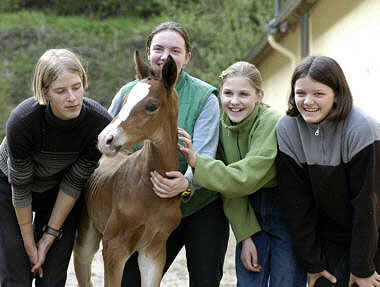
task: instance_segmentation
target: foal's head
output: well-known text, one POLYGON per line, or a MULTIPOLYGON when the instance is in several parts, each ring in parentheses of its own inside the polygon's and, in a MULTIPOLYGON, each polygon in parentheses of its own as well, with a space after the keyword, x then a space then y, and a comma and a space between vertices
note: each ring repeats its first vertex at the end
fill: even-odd
POLYGON ((171 56, 168 56, 167 60, 163 67, 160 76, 152 71, 140 58, 137 52, 135 54, 135 61, 137 76, 140 81, 136 84, 125 98, 121 109, 119 113, 107 127, 99 134, 98 141, 99 150, 103 153, 109 156, 113 156, 123 147, 129 148, 136 145, 146 139, 154 139, 158 137, 158 133, 162 130, 164 124, 167 128, 167 123, 175 121, 177 124, 178 110, 178 96, 174 87, 177 76, 177 68, 175 63, 171 56))

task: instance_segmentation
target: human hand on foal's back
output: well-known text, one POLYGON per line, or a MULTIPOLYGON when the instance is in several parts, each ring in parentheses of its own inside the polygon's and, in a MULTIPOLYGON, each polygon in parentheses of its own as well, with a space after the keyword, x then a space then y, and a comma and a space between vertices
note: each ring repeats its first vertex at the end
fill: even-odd
POLYGON ((178 143, 178 147, 181 152, 186 159, 189 165, 193 168, 195 168, 196 164, 196 156, 197 154, 194 149, 192 145, 192 139, 190 135, 184 129, 178 128, 178 133, 183 136, 179 136, 179 140, 183 141, 184 145, 183 146, 179 144, 178 143))
POLYGON ((176 196, 186 190, 190 182, 183 176, 181 172, 177 171, 172 171, 166 172, 166 177, 164 177, 156 171, 153 172, 151 172, 151 181, 153 185, 153 190, 156 194, 158 196, 162 198, 170 198, 176 196))

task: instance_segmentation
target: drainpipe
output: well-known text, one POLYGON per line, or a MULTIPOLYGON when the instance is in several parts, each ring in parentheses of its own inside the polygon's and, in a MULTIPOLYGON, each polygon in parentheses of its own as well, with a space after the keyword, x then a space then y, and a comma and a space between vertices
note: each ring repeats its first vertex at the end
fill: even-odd
POLYGON ((275 0, 275 4, 274 2, 275 8, 274 6, 275 10, 275 19, 277 19, 279 17, 281 8, 280 0, 275 0))
POLYGON ((294 70, 296 66, 297 57, 296 56, 294 53, 282 46, 277 42, 275 40, 273 35, 269 33, 267 39, 272 48, 289 59, 291 63, 291 67, 293 71, 294 70))
POLYGON ((268 42, 272 48, 289 59, 291 63, 291 67, 293 71, 294 70, 296 66, 297 58, 295 54, 289 50, 282 46, 277 42, 275 41, 274 36, 278 31, 279 30, 277 26, 278 25, 277 20, 280 14, 281 7, 280 0, 275 0, 275 17, 268 25, 268 34, 267 38, 268 42))
POLYGON ((309 46, 309 17, 308 13, 305 13, 300 19, 301 40, 301 57, 303 58, 309 55, 310 51, 309 46))

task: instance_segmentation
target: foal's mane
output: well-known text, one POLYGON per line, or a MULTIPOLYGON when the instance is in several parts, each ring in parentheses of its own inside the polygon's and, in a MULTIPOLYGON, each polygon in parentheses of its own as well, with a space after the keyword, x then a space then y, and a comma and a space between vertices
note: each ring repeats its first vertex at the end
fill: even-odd
POLYGON ((120 171, 120 169, 126 161, 131 153, 132 152, 130 152, 126 150, 121 150, 119 151, 119 155, 117 158, 113 158, 110 162, 110 159, 103 155, 102 156, 100 160, 100 161, 104 160, 109 162, 108 163, 107 168, 104 168, 101 170, 96 169, 90 177, 87 184, 87 190, 88 190, 92 191, 90 196, 95 196, 98 190, 101 190, 98 188, 98 184, 106 182, 108 178, 112 178, 116 172, 120 171), (115 160, 118 159, 120 160, 115 160))

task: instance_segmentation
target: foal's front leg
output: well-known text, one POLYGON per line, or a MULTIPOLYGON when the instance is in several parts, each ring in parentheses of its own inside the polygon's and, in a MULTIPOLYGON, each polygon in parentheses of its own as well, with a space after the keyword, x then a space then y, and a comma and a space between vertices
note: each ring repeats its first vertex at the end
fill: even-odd
POLYGON ((139 250, 138 259, 139 268, 141 277, 141 287, 159 287, 162 279, 164 266, 166 261, 166 240, 160 240, 160 242, 152 242, 152 244, 143 249, 139 250))
MULTIPOLYGON (((124 232, 120 229, 120 225, 116 223, 117 221, 115 220, 116 216, 111 216, 107 224, 106 230, 104 232, 103 241, 103 247, 104 275, 104 287, 117 287, 121 286, 121 282, 123 273, 124 265, 135 249, 131 248, 131 236, 133 233, 128 229, 127 224, 123 225, 124 232)), ((120 216, 118 219, 122 222, 127 222, 120 219, 120 216)))
POLYGON ((118 244, 119 240, 113 240, 106 242, 103 241, 103 248, 104 274, 104 287, 116 287, 121 286, 121 282, 123 273, 124 266, 126 262, 130 255, 131 254, 126 254, 122 252, 124 248, 118 244))

